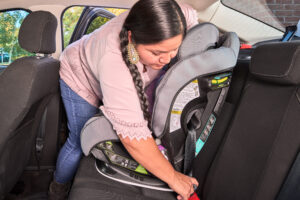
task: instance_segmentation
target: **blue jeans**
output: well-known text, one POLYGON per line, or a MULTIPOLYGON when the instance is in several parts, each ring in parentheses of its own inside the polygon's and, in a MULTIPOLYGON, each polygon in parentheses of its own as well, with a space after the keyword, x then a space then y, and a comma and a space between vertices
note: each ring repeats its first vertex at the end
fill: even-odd
POLYGON ((61 149, 59 153, 56 165, 56 170, 54 174, 54 179, 59 183, 66 183, 71 181, 78 167, 80 160, 82 156, 82 151, 80 141, 80 132, 87 120, 99 112, 98 108, 91 105, 85 100, 74 92, 63 80, 60 80, 61 95, 67 115, 69 134, 67 140, 61 149))

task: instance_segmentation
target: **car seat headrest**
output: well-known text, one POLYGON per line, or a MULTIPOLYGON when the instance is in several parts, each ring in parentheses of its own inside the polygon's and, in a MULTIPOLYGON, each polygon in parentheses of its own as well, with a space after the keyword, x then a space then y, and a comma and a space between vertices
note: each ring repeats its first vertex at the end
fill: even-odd
POLYGON ((293 42, 285 43, 279 42, 281 43, 272 43, 259 46, 254 50, 250 66, 250 72, 257 78, 265 81, 272 82, 279 84, 288 85, 296 85, 300 84, 300 42, 293 42))
POLYGON ((36 11, 31 13, 26 17, 21 25, 19 33, 19 42, 20 46, 30 52, 35 53, 50 54, 55 52, 56 48, 55 37, 57 25, 57 21, 54 15, 49 12, 45 11, 36 11))
POLYGON ((206 50, 211 47, 215 47, 217 42, 219 38, 219 32, 216 26, 210 23, 202 23, 190 29, 183 42, 180 47, 178 54, 179 58, 183 58, 192 55, 206 50))
POLYGON ((221 38, 217 29, 213 24, 205 23, 197 25, 188 31, 186 37, 185 37, 179 50, 179 54, 177 62, 172 65, 168 70, 156 88, 154 106, 153 105, 152 124, 153 133, 160 139, 167 130, 168 125, 167 121, 173 101, 181 89, 191 81, 192 81, 199 77, 209 74, 223 71, 230 70, 236 65, 240 44, 237 34, 230 32, 225 33, 221 38))

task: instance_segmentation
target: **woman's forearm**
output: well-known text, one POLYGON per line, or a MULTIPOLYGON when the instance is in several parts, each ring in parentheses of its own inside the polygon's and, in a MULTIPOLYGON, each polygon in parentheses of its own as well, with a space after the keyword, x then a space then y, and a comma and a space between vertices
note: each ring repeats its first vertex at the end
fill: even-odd
POLYGON ((149 138, 146 140, 142 139, 139 141, 135 140, 137 139, 131 140, 127 138, 121 138, 121 140, 123 144, 127 150, 135 160, 149 171, 160 179, 168 184, 172 183, 173 180, 175 175, 175 171, 171 164, 170 163, 162 154, 159 150, 153 138, 149 138))

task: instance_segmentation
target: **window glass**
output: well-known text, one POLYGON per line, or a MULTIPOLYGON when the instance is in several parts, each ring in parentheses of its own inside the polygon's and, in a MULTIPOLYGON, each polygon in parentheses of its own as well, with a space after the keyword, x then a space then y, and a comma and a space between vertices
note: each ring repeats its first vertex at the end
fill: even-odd
MULTIPOLYGON (((104 24, 111 19, 105 17, 99 16, 95 18, 89 26, 87 31, 86 34, 88 34, 92 32, 96 29, 103 25, 104 24)), ((104 8, 107 10, 117 16, 121 14, 122 13, 128 9, 107 8, 104 8)))
MULTIPOLYGON (((64 12, 63 17, 63 34, 64 44, 64 48, 69 44, 71 37, 81 15, 85 7, 81 6, 74 6, 69 8, 64 12)), ((87 29, 86 33, 84 34, 88 34, 92 32, 110 20, 111 19, 106 17, 100 16, 96 16, 92 21, 87 29)), ((127 10, 128 9, 108 8, 103 8, 105 9, 117 16, 127 10)))
POLYGON ((70 39, 81 14, 84 8, 83 6, 73 6, 75 7, 71 7, 66 10, 63 15, 63 35, 64 47, 66 47, 69 43, 70 39))
POLYGON ((92 21, 87 30, 86 34, 88 34, 92 32, 96 29, 103 25, 104 24, 111 19, 105 17, 99 16, 97 17, 92 21))
POLYGON ((222 0, 223 4, 245 14, 263 22, 280 30, 285 31, 285 26, 296 25, 300 18, 300 14, 299 10, 300 6, 300 1, 299 4, 293 0, 283 0, 285 1, 279 0, 222 0))
POLYGON ((24 19, 29 13, 28 11, 22 10, 8 10, 10 11, 6 11, 0 12, 0 71, 1 71, 8 65, 13 61, 21 57, 33 55, 33 54, 28 52, 20 47, 18 41, 18 35, 21 23, 22 23, 24 19))
MULTIPOLYGON (((89 26, 87 31, 86 34, 88 34, 92 32, 96 29, 103 25, 104 24, 111 19, 105 17, 99 16, 95 18, 89 26)), ((122 13, 128 9, 107 8, 104 8, 107 10, 117 16, 121 14, 122 13)))

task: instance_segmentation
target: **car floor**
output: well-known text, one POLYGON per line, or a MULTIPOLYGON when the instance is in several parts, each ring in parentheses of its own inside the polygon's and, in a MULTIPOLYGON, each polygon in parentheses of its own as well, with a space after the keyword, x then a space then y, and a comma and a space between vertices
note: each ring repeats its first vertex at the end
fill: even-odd
POLYGON ((37 171, 25 171, 20 179, 12 191, 5 199, 6 200, 46 200, 47 198, 48 187, 52 178, 53 174, 53 170, 41 170, 37 171))

